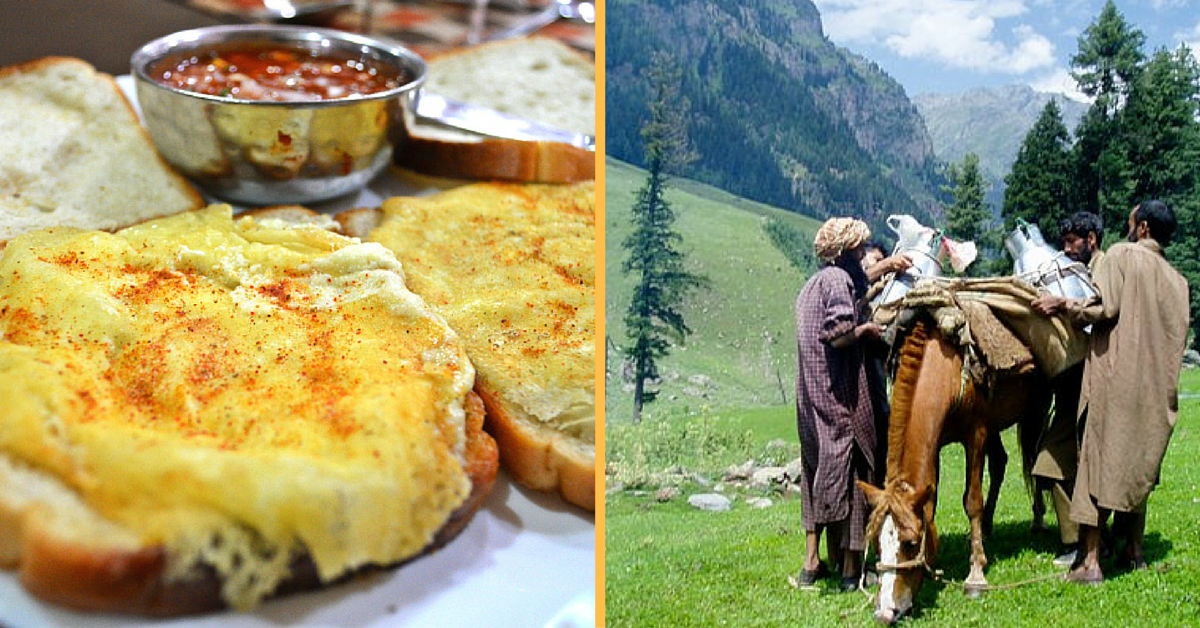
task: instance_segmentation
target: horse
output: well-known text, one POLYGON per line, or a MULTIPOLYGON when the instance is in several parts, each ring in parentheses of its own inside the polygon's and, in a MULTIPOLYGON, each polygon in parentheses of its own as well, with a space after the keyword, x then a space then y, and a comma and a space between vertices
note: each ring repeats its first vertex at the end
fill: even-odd
POLYGON ((986 505, 982 492, 985 453, 999 445, 999 434, 1004 428, 1023 423, 1021 447, 1026 458, 1035 447, 1027 438, 1036 438, 1051 404, 1046 378, 1037 371, 1019 375, 998 375, 986 385, 974 381, 965 373, 963 350, 944 336, 927 315, 921 315, 901 344, 893 382, 885 484, 882 489, 859 481, 872 508, 866 538, 877 541, 879 584, 874 618, 889 625, 910 611, 925 574, 932 572, 938 549, 935 510, 941 448, 950 443, 962 443, 966 453, 966 484, 963 503, 970 522, 970 571, 964 587, 969 596, 978 597, 986 588, 984 538, 997 499, 1007 456, 989 461, 990 489, 986 505))

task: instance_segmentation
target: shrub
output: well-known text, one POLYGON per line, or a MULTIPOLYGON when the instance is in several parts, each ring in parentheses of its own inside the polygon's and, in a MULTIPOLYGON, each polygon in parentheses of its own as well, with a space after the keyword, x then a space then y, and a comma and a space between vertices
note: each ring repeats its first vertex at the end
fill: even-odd
POLYGON ((754 457, 754 439, 751 430, 730 430, 723 422, 708 415, 695 418, 662 419, 638 424, 609 424, 606 430, 606 460, 615 480, 631 488, 646 488, 658 485, 662 475, 666 473, 684 474, 693 473, 710 478, 720 475, 729 465, 739 463, 754 457))

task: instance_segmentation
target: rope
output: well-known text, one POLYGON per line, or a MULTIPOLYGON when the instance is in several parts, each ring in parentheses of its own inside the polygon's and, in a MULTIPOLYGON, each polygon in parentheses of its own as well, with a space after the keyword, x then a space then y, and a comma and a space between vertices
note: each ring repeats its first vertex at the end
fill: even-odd
MULTIPOLYGON (((986 591, 1009 590, 1023 586, 1053 579, 1061 579, 1065 576, 1061 573, 1052 574, 1040 576, 1012 583, 997 585, 987 584, 979 590, 986 591)), ((932 579, 947 585, 966 587, 965 581, 958 581, 947 579, 942 576, 942 573, 939 569, 936 574, 932 575, 932 579)))
MULTIPOLYGON (((945 578, 943 570, 933 568, 926 560, 925 543, 928 524, 923 510, 922 515, 923 524, 921 537, 918 543, 920 548, 916 557, 896 564, 890 564, 876 561, 876 570, 881 573, 885 571, 898 571, 903 569, 922 568, 932 580, 951 586, 959 586, 965 590, 967 586, 965 581, 957 581, 945 578)), ((1062 579, 1064 574, 1054 573, 1007 584, 998 585, 986 584, 978 590, 983 591, 992 591, 1013 589, 1023 586, 1053 579, 1062 579)), ((859 579, 859 589, 869 596, 871 594, 865 588, 865 569, 859 579)))

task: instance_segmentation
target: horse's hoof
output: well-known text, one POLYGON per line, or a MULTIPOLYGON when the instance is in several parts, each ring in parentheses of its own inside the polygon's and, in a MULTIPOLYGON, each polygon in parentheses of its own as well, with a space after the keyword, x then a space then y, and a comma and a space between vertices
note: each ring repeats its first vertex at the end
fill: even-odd
POLYGON ((968 599, 980 599, 983 595, 987 585, 975 584, 964 584, 964 593, 968 599))

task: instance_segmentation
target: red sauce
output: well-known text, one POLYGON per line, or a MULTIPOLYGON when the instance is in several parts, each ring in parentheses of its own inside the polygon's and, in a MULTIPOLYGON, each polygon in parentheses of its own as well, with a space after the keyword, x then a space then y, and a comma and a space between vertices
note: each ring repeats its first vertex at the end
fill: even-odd
POLYGON ((181 58, 167 58, 150 68, 150 77, 165 85, 197 93, 259 101, 309 101, 349 98, 391 90, 411 80, 397 69, 347 55, 313 51, 299 48, 263 46, 259 45, 209 50, 181 58))

